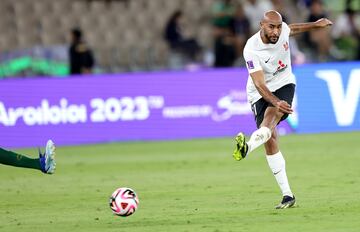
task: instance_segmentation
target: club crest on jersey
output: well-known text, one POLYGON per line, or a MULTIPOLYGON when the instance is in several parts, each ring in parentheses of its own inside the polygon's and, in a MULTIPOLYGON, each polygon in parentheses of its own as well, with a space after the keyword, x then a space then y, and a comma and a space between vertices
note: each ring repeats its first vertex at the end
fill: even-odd
POLYGON ((251 60, 246 62, 248 67, 248 69, 254 69, 255 68, 254 65, 253 61, 251 60))
POLYGON ((283 43, 283 46, 286 52, 287 50, 288 52, 289 47, 288 43, 287 41, 284 45, 283 43))

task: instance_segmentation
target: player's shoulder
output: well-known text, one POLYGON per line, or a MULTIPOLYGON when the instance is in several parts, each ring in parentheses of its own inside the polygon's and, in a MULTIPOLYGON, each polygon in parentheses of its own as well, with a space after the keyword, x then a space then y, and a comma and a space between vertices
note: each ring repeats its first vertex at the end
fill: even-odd
POLYGON ((244 52, 253 52, 259 49, 259 39, 258 39, 260 35, 258 34, 261 32, 258 32, 256 33, 248 39, 246 43, 244 48, 244 52))
POLYGON ((282 29, 285 33, 284 34, 288 36, 289 36, 291 28, 290 30, 290 28, 288 24, 284 22, 282 22, 282 29))
POLYGON ((283 21, 282 24, 282 26, 284 26, 288 27, 288 24, 287 23, 283 21))

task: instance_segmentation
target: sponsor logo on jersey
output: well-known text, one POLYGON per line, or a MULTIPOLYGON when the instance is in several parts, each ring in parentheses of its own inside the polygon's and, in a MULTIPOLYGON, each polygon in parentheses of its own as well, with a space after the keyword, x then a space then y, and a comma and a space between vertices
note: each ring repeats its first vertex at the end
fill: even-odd
POLYGON ((288 66, 289 65, 285 64, 280 60, 278 62, 279 67, 278 65, 277 70, 273 73, 273 77, 274 76, 281 72, 285 71, 288 66))

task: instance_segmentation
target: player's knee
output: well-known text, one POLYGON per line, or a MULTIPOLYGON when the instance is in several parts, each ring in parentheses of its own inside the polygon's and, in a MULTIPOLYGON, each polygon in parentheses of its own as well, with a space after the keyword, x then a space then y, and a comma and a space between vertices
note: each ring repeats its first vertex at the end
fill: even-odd
POLYGON ((277 140, 277 134, 276 130, 273 130, 271 134, 271 139, 273 139, 277 140))
POLYGON ((263 135, 264 134, 266 138, 264 139, 269 140, 272 136, 272 132, 270 128, 265 126, 261 126, 259 130, 263 131, 263 135))
POLYGON ((285 114, 279 111, 279 112, 276 113, 276 117, 278 120, 282 120, 281 119, 285 114))

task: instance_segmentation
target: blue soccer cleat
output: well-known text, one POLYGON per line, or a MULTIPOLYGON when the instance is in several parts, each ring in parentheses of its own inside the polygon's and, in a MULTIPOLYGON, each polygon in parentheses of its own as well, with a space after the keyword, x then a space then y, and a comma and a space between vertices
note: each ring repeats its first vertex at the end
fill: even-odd
POLYGON ((46 143, 45 153, 42 154, 42 153, 39 147, 39 158, 41 170, 44 173, 49 174, 53 174, 55 171, 56 164, 55 159, 55 145, 52 140, 48 140, 47 145, 46 143))

